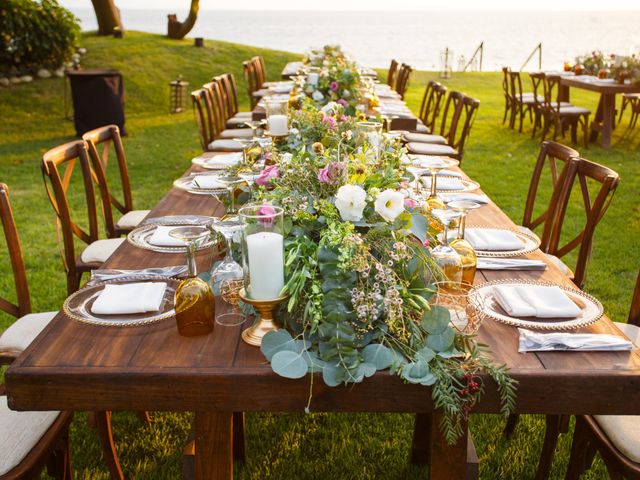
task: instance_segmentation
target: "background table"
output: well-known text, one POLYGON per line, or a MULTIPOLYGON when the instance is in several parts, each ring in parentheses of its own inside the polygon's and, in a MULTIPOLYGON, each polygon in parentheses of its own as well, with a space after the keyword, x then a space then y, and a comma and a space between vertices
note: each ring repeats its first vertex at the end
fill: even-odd
MULTIPOLYGON (((60 313, 6 372, 6 383, 10 406, 19 410, 147 410, 195 412, 196 479, 228 479, 232 477, 233 454, 233 412, 258 411, 281 412, 301 412, 308 403, 310 377, 291 380, 276 376, 258 349, 239 340, 242 327, 215 327, 213 334, 192 338, 178 336, 174 318, 149 326, 129 328, 107 328, 78 323, 60 313)), ((489 345, 494 359, 509 366, 518 386, 517 412, 557 414, 640 414, 640 358, 637 352, 548 352, 521 354, 517 352, 517 329, 486 319, 479 332, 479 340, 489 345)), ((430 387, 408 384, 386 372, 380 372, 360 384, 332 388, 325 385, 318 374, 314 377, 312 411, 343 412, 397 412, 434 413, 430 387)), ((423 425, 415 440, 430 440, 431 480, 466 478, 467 436, 450 448, 439 434, 438 421, 423 425)), ((172 189, 152 211, 151 217, 173 214, 222 214, 222 205, 211 197, 172 189)), ((179 264, 185 261, 184 255, 158 253, 140 249, 125 242, 105 264, 105 268, 138 268, 179 264)), ((478 271, 475 282, 512 278, 570 283, 554 266, 543 272, 478 271)), ((509 227, 514 224, 493 203, 469 214, 468 225, 480 224, 509 227)), ((499 395, 492 381, 483 377, 487 391, 473 412, 495 413, 499 411, 499 395)), ((604 318, 584 331, 621 334, 608 319, 604 318)), ((203 252, 196 256, 201 269, 211 263, 211 253, 203 252)), ((544 255, 537 251, 529 257, 544 259, 544 255)))

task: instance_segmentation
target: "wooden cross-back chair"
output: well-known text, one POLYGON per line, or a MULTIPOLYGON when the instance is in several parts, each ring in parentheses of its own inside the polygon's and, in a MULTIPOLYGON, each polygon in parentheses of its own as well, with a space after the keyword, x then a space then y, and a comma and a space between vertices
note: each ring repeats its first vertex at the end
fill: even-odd
POLYGON ((107 259, 120 245, 125 239, 99 239, 97 212, 91 167, 86 142, 82 141, 72 141, 47 151, 42 157, 42 171, 46 191, 51 204, 56 214, 58 227, 62 234, 63 247, 62 256, 64 266, 67 277, 67 290, 68 294, 75 292, 79 287, 81 279, 83 273, 100 267, 107 259), (76 163, 80 163, 80 171, 82 176, 88 223, 88 232, 73 220, 67 194, 72 178, 76 163), (76 237, 87 245, 80 255, 76 255, 75 242, 76 237))
POLYGON ((436 121, 440 112, 443 99, 446 93, 447 89, 445 86, 438 82, 434 81, 429 81, 425 89, 420 109, 419 118, 425 128, 422 130, 418 129, 419 132, 424 133, 434 133, 436 130, 436 121))
POLYGON ((554 132, 553 136, 554 140, 558 137, 558 133, 563 134, 569 126, 571 129, 571 138, 574 143, 578 143, 577 136, 577 129, 581 124, 584 138, 583 143, 585 147, 588 147, 589 135, 589 117, 591 113, 589 109, 562 102, 559 97, 560 77, 556 76, 544 75, 542 82, 543 90, 543 96, 542 105, 538 107, 540 109, 543 122, 543 128, 542 139, 544 140, 552 126, 554 132))
POLYGON ((535 98, 533 93, 523 91, 522 79, 519 71, 509 71, 507 74, 509 83, 508 87, 511 105, 511 112, 510 116, 509 127, 513 129, 517 118, 519 117, 519 131, 521 134, 523 127, 523 120, 528 115, 533 124, 534 118, 533 114, 538 100, 535 98))
POLYGON ((202 86, 207 91, 207 103, 213 123, 213 134, 214 138, 230 140, 237 138, 248 138, 252 137, 252 133, 250 129, 246 128, 226 128, 229 119, 228 115, 228 111, 226 107, 226 101, 223 85, 219 78, 202 86))
POLYGON ((266 81, 267 76, 266 71, 266 67, 263 56, 256 56, 251 59, 254 63, 257 75, 259 88, 262 88, 266 81))
POLYGON ((86 142, 93 169, 94 178, 99 188, 106 232, 109 238, 116 238, 133 230, 149 214, 150 210, 134 210, 132 194, 126 157, 118 125, 107 125, 85 133, 81 138, 86 142), (118 168, 123 201, 115 197, 110 188, 107 173, 107 166, 109 151, 113 147, 118 168), (115 222, 113 213, 113 206, 123 216, 115 222), (97 151, 101 148, 102 152, 97 151))
POLYGON ((572 159, 577 160, 579 156, 579 152, 571 148, 553 141, 543 141, 540 149, 532 175, 526 200, 522 226, 532 230, 543 224, 543 231, 540 248, 547 252, 553 221, 546 222, 550 216, 553 217, 554 209, 554 199, 560 195, 560 191, 566 183, 568 167, 572 159), (543 173, 547 168, 550 172, 551 182, 551 193, 547 201, 541 202, 539 198, 540 194, 540 183, 543 173), (547 206, 544 210, 534 218, 534 210, 537 202, 547 206))
POLYGON ((191 98, 200 140, 203 151, 209 151, 209 146, 213 141, 213 137, 212 126, 207 104, 207 93, 205 89, 198 89, 190 93, 191 98))
POLYGON ((396 92, 400 95, 401 99, 403 99, 409 84, 410 77, 413 69, 410 65, 403 63, 399 69, 395 85, 396 92))
POLYGON ((388 70, 387 79, 387 85, 388 85, 392 88, 396 87, 395 86, 398 70, 399 63, 394 59, 392 59, 388 70))
POLYGON ((591 255, 595 229, 603 217, 610 205, 620 180, 619 175, 609 168, 581 157, 568 171, 566 184, 567 188, 558 196, 555 215, 553 219, 554 224, 547 249, 547 254, 561 258, 578 248, 578 256, 572 279, 577 286, 582 289, 586 278, 586 272, 591 255), (579 190, 579 202, 584 210, 585 217, 582 229, 575 235, 569 234, 570 240, 563 240, 564 223, 572 197, 572 192, 577 183, 579 190))
POLYGON ((227 108, 226 108, 228 116, 226 124, 227 128, 241 128, 246 127, 245 122, 252 120, 252 112, 240 112, 238 108, 238 102, 237 85, 234 77, 232 73, 226 73, 213 79, 214 81, 217 79, 221 82, 221 86, 226 100, 227 108))
MULTIPOLYGON (((566 475, 566 480, 577 480, 584 471, 590 468, 596 452, 600 454, 608 471, 610 478, 615 480, 630 479, 640 479, 640 426, 637 416, 607 415, 582 415, 576 417, 576 422, 568 467, 566 475)), ((637 276, 627 323, 615 323, 637 346, 640 339, 640 272, 637 276)))
POLYGON ((249 96, 251 109, 254 109, 260 99, 264 94, 262 87, 263 82, 260 77, 259 67, 255 60, 253 59, 248 61, 243 62, 243 66, 245 78, 247 85, 248 94, 249 96))
MULTIPOLYGON (((0 463, 0 480, 36 478, 44 467, 47 467, 48 473, 56 478, 67 480, 72 478, 70 461, 68 429, 73 414, 69 412, 17 412, 9 410, 4 392, 4 386, 0 384, 0 424, 7 426, 0 431, 0 449, 2 456, 0 463)), ((6 184, 0 183, 0 217, 13 274, 17 298, 17 304, 0 297, 0 309, 17 318, 13 324, 0 335, 0 364, 10 364, 46 326, 57 312, 50 312, 35 314, 31 313, 31 305, 24 261, 19 238, 9 198, 9 190, 6 184)))
POLYGON ((509 72, 512 70, 508 67, 502 67, 502 74, 503 72, 502 81, 502 87, 503 93, 505 100, 505 107, 502 124, 504 124, 509 116, 510 119, 510 114, 512 107, 511 97, 509 85, 509 72))

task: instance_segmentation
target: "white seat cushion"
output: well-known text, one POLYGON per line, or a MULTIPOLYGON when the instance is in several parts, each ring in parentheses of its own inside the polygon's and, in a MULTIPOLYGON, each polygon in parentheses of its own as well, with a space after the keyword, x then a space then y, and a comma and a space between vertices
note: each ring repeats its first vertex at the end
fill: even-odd
POLYGON ((407 143, 407 147, 410 153, 429 155, 457 155, 457 151, 448 145, 434 144, 414 142, 407 143))
POLYGON ((247 138, 252 138, 253 134, 251 129, 245 128, 233 128, 229 129, 226 129, 221 132, 219 136, 220 139, 247 138))
POLYGON ((238 142, 233 140, 225 139, 215 140, 208 145, 208 151, 243 151, 243 146, 238 142))
POLYGON ((630 415, 618 415, 594 415, 595 420, 616 448, 625 456, 633 462, 640 462, 640 416, 630 415))
POLYGON ((14 354, 18 354, 26 349, 29 345, 55 316, 58 312, 45 312, 41 313, 31 313, 19 318, 4 331, 0 336, 0 353, 14 354))
POLYGON ((614 323, 636 347, 640 346, 640 327, 631 324, 618 322, 614 322, 614 323))
POLYGON ((570 269, 561 259, 556 256, 546 253, 545 254, 547 258, 547 259, 551 261, 562 273, 566 275, 570 275, 571 274, 571 270, 570 269))
POLYGON ((248 129, 249 127, 244 123, 251 120, 251 117, 231 117, 233 118, 229 118, 226 122, 226 128, 228 129, 232 129, 236 128, 240 129, 243 128, 248 129))
POLYGON ((589 114, 591 113, 589 109, 582 107, 571 105, 563 106, 562 104, 560 107, 560 113, 562 114, 573 115, 578 115, 589 114))
POLYGON ((428 127, 427 127, 419 120, 416 127, 415 132, 425 134, 429 134, 431 133, 428 127))
POLYGON ((270 93, 270 90, 266 88, 265 88, 254 91, 252 94, 255 98, 256 97, 260 98, 270 93))
POLYGON ((60 413, 56 411, 22 412, 13 411, 8 408, 6 396, 0 396, 0 453, 0 476, 4 475, 21 463, 56 420, 60 413))
POLYGON ((132 229, 138 226, 141 222, 150 212, 150 210, 134 210, 129 212, 128 212, 120 218, 116 224, 116 227, 120 229, 132 229))
POLYGON ((446 145, 447 143, 446 139, 439 135, 435 135, 423 133, 408 133, 404 135, 405 141, 410 142, 417 142, 422 143, 437 144, 446 145))
POLYGON ((253 112, 238 112, 231 118, 241 118, 247 120, 251 120, 253 117, 253 112))
POLYGON ((81 254, 81 260, 85 263, 104 263, 111 255, 125 240, 124 238, 117 238, 115 239, 104 239, 96 241, 87 246, 81 254))

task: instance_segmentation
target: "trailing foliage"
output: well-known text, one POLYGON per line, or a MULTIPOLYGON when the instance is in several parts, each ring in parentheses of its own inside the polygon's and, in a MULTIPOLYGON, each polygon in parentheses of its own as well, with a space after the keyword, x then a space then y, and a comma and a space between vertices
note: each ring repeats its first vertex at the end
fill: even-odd
POLYGON ((7 75, 20 75, 37 72, 40 68, 56 69, 68 61, 74 52, 80 31, 80 27, 77 19, 70 11, 60 6, 56 0, 3 0, 0 4, 0 37, 2 41, 0 47, 0 74, 7 75))

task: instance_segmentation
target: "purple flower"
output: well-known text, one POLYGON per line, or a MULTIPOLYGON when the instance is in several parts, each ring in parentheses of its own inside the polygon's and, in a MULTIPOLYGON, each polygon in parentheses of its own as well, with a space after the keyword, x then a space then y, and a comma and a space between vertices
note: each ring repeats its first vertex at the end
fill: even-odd
POLYGON ((280 177, 277 164, 272 166, 266 167, 255 181, 258 185, 262 186, 266 186, 270 183, 272 179, 280 177))
POLYGON ((338 90, 339 86, 337 82, 336 81, 332 81, 330 85, 331 90, 334 91, 334 92, 338 90))
POLYGON ((320 183, 332 184, 336 184, 340 179, 344 173, 345 169, 345 164, 342 162, 329 162, 327 166, 323 168, 318 171, 317 177, 320 183))
POLYGON ((263 204, 258 211, 259 216, 258 221, 262 226, 268 227, 272 225, 276 214, 276 211, 274 207, 268 204, 263 204))
POLYGON ((337 103, 346 108, 348 106, 348 102, 344 99, 342 98, 338 100, 337 100, 336 104, 337 103))
POLYGON ((322 123, 323 123, 329 127, 329 129, 335 129, 337 126, 337 122, 335 118, 331 116, 326 116, 322 119, 322 123))

